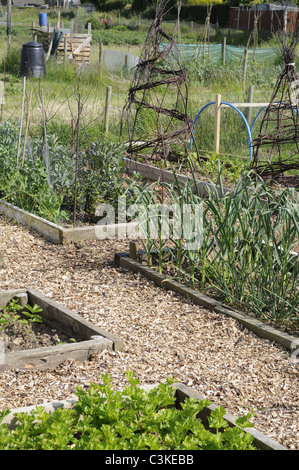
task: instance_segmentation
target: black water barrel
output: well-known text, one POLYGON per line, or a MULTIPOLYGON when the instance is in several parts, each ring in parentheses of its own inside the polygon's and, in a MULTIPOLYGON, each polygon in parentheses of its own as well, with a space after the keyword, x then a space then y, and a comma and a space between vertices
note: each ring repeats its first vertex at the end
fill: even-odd
POLYGON ((27 43, 22 46, 19 74, 21 76, 30 76, 39 77, 46 74, 46 70, 44 53, 42 44, 33 41, 27 43))

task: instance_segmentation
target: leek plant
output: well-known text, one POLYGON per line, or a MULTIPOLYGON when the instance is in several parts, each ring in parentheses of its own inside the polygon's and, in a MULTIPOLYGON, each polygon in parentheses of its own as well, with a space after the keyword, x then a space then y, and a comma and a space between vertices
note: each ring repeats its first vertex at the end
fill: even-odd
MULTIPOLYGON (((249 311, 258 317, 279 323, 298 326, 299 303, 298 286, 299 260, 295 251, 298 247, 299 221, 299 197, 296 191, 289 188, 284 190, 271 187, 252 172, 248 172, 241 177, 230 192, 225 191, 222 184, 220 169, 217 184, 210 183, 207 196, 201 196, 198 192, 194 176, 185 185, 181 185, 177 180, 172 184, 161 183, 168 207, 176 207, 176 221, 180 221, 179 227, 184 229, 179 232, 175 223, 168 223, 169 234, 167 241, 160 232, 161 224, 157 226, 158 232, 156 239, 151 238, 151 232, 146 232, 144 242, 148 265, 151 259, 150 254, 153 247, 159 252, 159 271, 163 272, 163 260, 162 253, 166 246, 170 247, 172 270, 176 278, 201 291, 215 294, 227 303, 249 311), (185 234, 196 232, 196 228, 201 231, 200 243, 190 246, 185 234), (192 217, 200 204, 202 208, 202 216, 199 227, 195 227, 198 219, 192 217), (189 212, 185 210, 187 205, 189 212)), ((142 201, 158 201, 154 186, 142 187, 142 201)), ((150 211, 144 216, 149 225, 150 211)))
POLYGON ((213 245, 209 252, 210 256, 208 271, 209 282, 228 302, 248 308, 258 316, 280 322, 287 322, 298 315, 299 307, 298 282, 298 255, 292 252, 298 244, 299 225, 298 208, 299 201, 296 192, 289 189, 279 192, 272 190, 262 181, 253 181, 252 174, 248 174, 239 180, 232 194, 219 194, 214 186, 206 201, 207 211, 211 218, 205 218, 205 226, 213 225, 216 229, 213 233, 213 245))
POLYGON ((147 264, 151 265, 152 253, 155 252, 158 257, 158 268, 159 272, 162 272, 164 257, 164 249, 168 241, 168 237, 164 235, 168 233, 168 219, 163 211, 163 199, 160 194, 156 191, 156 184, 152 184, 148 185, 137 185, 134 189, 135 193, 136 203, 128 209, 128 214, 130 217, 132 209, 139 221, 139 229, 144 250, 146 254, 147 264))

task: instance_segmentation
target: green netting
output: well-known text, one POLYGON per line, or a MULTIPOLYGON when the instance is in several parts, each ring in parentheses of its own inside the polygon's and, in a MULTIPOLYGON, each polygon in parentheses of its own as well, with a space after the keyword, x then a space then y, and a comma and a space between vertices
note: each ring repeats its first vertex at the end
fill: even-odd
MULTIPOLYGON (((208 57, 212 63, 218 63, 222 61, 224 52, 222 44, 207 44, 205 45, 201 44, 197 45, 191 44, 176 44, 173 53, 176 57, 180 57, 185 61, 189 61, 197 58, 208 57)), ((259 63, 263 64, 267 62, 274 63, 279 56, 278 50, 271 48, 248 48, 248 60, 252 60, 254 58, 259 63)), ((245 47, 232 46, 228 45, 225 48, 225 62, 228 64, 234 62, 243 60, 245 47)), ((162 44, 161 47, 166 47, 166 44, 162 44)))
POLYGON ((130 53, 120 51, 116 51, 104 49, 103 52, 102 62, 104 67, 107 70, 111 72, 115 72, 119 71, 125 67, 129 70, 133 69, 139 61, 138 57, 130 53))
POLYGON ((223 52, 223 46, 220 44, 207 44, 205 45, 200 45, 196 46, 196 55, 198 58, 209 57, 210 61, 214 63, 218 63, 222 60, 223 52))
MULTIPOLYGON (((250 60, 254 58, 258 62, 262 63, 269 62, 273 62, 279 57, 279 53, 278 49, 270 48, 258 48, 254 49, 252 48, 248 48, 248 59, 250 60)), ((226 62, 228 63, 232 61, 240 60, 244 57, 244 53, 245 49, 241 47, 227 45, 225 50, 226 58, 226 62)))

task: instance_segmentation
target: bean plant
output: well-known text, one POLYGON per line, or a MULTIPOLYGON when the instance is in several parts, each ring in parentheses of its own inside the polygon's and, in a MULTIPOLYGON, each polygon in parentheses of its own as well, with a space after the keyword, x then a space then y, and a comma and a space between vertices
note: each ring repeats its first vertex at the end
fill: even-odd
POLYGON ((38 314, 43 310, 36 304, 32 306, 28 304, 23 308, 18 302, 17 300, 13 299, 5 306, 0 307, 0 331, 3 331, 17 324, 20 324, 25 326, 29 334, 32 328, 32 323, 42 323, 42 317, 38 314))

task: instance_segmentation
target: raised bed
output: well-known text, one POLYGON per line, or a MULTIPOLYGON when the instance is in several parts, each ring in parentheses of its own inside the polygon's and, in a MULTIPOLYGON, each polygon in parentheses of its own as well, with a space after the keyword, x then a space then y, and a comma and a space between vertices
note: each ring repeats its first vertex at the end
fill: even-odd
MULTIPOLYGON (((253 427, 251 428, 245 428, 244 430, 253 436, 255 447, 259 450, 289 450, 272 439, 266 436, 253 427)), ((173 384, 176 401, 175 407, 179 408, 181 404, 189 397, 198 400, 202 400, 206 399, 195 390, 180 383, 173 384)), ((51 413, 58 409, 63 409, 72 408, 78 399, 76 397, 70 399, 52 402, 43 404, 44 412, 51 413)), ((11 410, 10 414, 4 417, 2 423, 8 425, 10 429, 13 429, 16 425, 18 421, 15 415, 20 412, 30 413, 36 406, 25 407, 11 410)), ((215 403, 203 408, 197 417, 201 419, 204 426, 208 429, 208 418, 211 412, 218 407, 215 403)), ((229 413, 225 413, 224 417, 232 428, 236 425, 236 417, 229 413)), ((147 386, 143 388, 148 388, 147 386)))
POLYGON ((291 352, 299 350, 299 338, 280 331, 256 319, 245 314, 233 310, 229 307, 218 301, 212 298, 200 293, 193 289, 188 287, 181 283, 171 279, 165 275, 159 273, 152 268, 145 265, 136 260, 136 248, 132 242, 131 258, 129 253, 119 253, 115 254, 115 264, 131 271, 141 274, 153 282, 160 287, 174 291, 187 298, 192 300, 196 304, 219 313, 233 318, 249 330, 253 332, 259 337, 278 343, 291 352))
MULTIPOLYGON (((126 166, 127 171, 132 172, 137 172, 143 175, 147 179, 151 181, 162 181, 166 183, 172 184, 176 182, 176 180, 181 184, 185 185, 188 181, 194 184, 194 179, 185 175, 177 174, 174 175, 173 171, 162 169, 130 159, 124 158, 123 160, 126 166)), ((209 193, 209 187, 211 190, 212 186, 209 182, 204 181, 196 180, 195 179, 196 189, 201 196, 207 196, 209 193)), ((222 188, 223 193, 232 192, 232 190, 228 188, 222 188)), ((221 188, 216 186, 217 190, 220 194, 221 188)))
POLYGON ((92 354, 105 349, 116 350, 122 351, 124 346, 123 341, 119 338, 86 320, 79 315, 64 307, 40 293, 30 288, 25 289, 6 291, 0 291, 0 305, 5 305, 13 298, 18 298, 22 306, 28 304, 32 306, 35 304, 42 308, 41 316, 45 324, 62 332, 70 338, 73 338, 76 342, 61 344, 59 345, 6 353, 1 355, 0 367, 0 371, 11 369, 47 369, 52 368, 69 359, 80 361, 86 361, 92 354))
MULTIPOLYGON (((117 238, 125 239, 126 238, 132 238, 137 227, 137 222, 131 222, 119 224, 103 225, 92 225, 80 227, 64 227, 58 224, 52 223, 45 219, 28 212, 0 199, 0 212, 9 218, 37 232, 54 244, 64 244, 88 240, 103 240, 117 238)), ((177 174, 175 179, 173 172, 142 163, 126 158, 123 159, 127 172, 138 172, 150 181, 161 181, 169 183, 174 183, 176 179, 184 185, 188 180, 193 182, 193 179, 181 174, 177 174)), ((197 189, 202 196, 208 195, 208 188, 212 187, 208 182, 196 180, 197 189)), ((230 189, 224 187, 223 192, 230 192, 230 189)))
POLYGON ((49 241, 55 244, 65 244, 73 242, 77 242, 87 240, 103 240, 115 238, 123 238, 130 237, 137 227, 137 223, 131 222, 122 224, 100 225, 94 225, 79 227, 65 227, 51 222, 45 219, 28 212, 2 200, 0 200, 0 212, 7 217, 20 224, 34 230, 43 236, 49 241))

